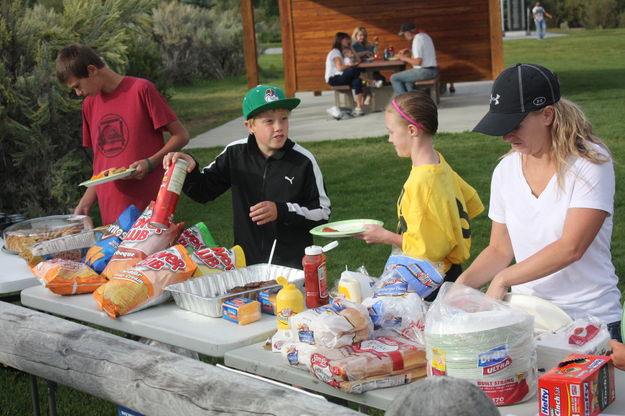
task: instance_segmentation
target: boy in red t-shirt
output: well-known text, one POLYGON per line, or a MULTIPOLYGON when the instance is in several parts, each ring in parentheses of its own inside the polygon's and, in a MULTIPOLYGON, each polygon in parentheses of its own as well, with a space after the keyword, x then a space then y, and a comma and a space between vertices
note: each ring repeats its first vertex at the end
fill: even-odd
POLYGON ((77 96, 85 96, 82 106, 83 132, 83 146, 93 150, 93 175, 107 169, 124 167, 136 169, 133 173, 123 180, 118 180, 87 188, 73 213, 87 215, 97 199, 103 224, 113 223, 128 205, 133 204, 142 210, 156 197, 163 176, 162 159, 169 152, 180 150, 189 142, 188 132, 152 82, 147 80, 118 74, 105 65, 92 48, 78 44, 72 44, 61 50, 56 59, 57 80, 73 89, 77 96), (167 131, 172 135, 165 144, 163 131, 167 131))

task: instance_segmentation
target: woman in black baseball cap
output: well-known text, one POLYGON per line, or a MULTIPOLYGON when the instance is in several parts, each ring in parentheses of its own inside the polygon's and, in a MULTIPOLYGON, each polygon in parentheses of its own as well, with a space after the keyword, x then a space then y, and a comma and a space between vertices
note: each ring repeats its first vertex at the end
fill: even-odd
POLYGON ((490 110, 473 130, 489 135, 500 136, 513 147, 500 161, 492 176, 489 215, 492 225, 489 244, 457 281, 476 288, 490 282, 487 295, 502 299, 510 287, 513 292, 535 295, 552 302, 575 319, 591 314, 606 321, 613 338, 620 340, 621 295, 617 286, 618 280, 611 260, 610 245, 613 223, 615 180, 612 158, 605 144, 593 132, 591 124, 578 105, 560 97, 560 87, 556 75, 547 68, 533 64, 518 64, 504 70, 494 82, 490 98, 490 110))

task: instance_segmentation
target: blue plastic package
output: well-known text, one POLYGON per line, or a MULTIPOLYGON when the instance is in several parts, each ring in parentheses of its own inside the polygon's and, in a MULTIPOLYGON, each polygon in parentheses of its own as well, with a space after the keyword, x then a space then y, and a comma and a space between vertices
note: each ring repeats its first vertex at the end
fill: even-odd
POLYGON ((141 214, 141 211, 133 205, 129 205, 118 218, 116 222, 109 225, 102 239, 89 249, 85 257, 85 263, 98 273, 102 272, 115 252, 120 243, 141 214))

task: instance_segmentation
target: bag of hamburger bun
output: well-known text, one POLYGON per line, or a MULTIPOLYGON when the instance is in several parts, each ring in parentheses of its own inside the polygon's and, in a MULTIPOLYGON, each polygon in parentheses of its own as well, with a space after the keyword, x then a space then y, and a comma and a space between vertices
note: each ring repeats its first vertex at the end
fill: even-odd
POLYGON ((330 348, 336 348, 362 341, 370 338, 373 330, 373 325, 366 307, 360 304, 342 299, 335 299, 331 304, 304 311, 292 317, 290 321, 291 328, 297 330, 299 341, 330 348))

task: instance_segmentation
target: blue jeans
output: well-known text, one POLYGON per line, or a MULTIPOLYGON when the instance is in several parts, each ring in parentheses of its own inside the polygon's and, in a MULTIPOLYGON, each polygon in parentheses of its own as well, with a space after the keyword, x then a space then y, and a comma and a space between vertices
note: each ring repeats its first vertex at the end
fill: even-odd
POLYGON ((415 89, 413 83, 417 81, 421 81, 433 78, 436 76, 438 70, 435 68, 414 68, 396 73, 391 76, 391 83, 396 96, 415 89))
POLYGON ((350 85, 356 94, 363 94, 363 84, 361 78, 360 80, 361 68, 353 68, 348 68, 341 73, 343 74, 331 76, 328 80, 328 84, 332 86, 346 85, 350 85))
POLYGON ((546 23, 544 19, 540 21, 535 20, 536 31, 537 39, 542 39, 545 37, 546 29, 546 23))
POLYGON ((608 331, 609 331, 612 338, 612 339, 616 339, 617 341, 622 342, 622 336, 620 328, 621 326, 621 321, 617 321, 611 323, 607 325, 608 331))

